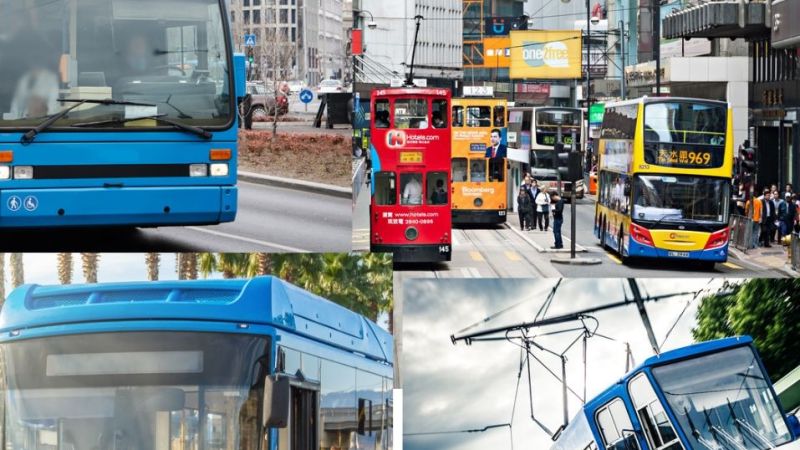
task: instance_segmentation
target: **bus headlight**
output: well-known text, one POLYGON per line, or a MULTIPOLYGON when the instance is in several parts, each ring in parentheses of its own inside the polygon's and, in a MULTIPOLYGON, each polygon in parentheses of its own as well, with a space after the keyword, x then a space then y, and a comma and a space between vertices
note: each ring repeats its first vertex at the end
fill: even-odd
POLYGON ((208 168, 207 164, 189 164, 189 177, 204 177, 208 175, 208 168))
POLYGON ((11 174, 11 171, 9 166, 4 166, 0 165, 0 179, 9 179, 11 174))
POLYGON ((412 241, 417 239, 419 234, 418 230, 414 227, 408 227, 405 231, 405 235, 406 239, 412 241))
POLYGON ((14 166, 13 173, 14 179, 33 179, 33 166, 14 166))
POLYGON ((228 164, 224 163, 215 163, 210 165, 210 175, 218 177, 223 176, 227 176, 229 173, 229 168, 228 164))

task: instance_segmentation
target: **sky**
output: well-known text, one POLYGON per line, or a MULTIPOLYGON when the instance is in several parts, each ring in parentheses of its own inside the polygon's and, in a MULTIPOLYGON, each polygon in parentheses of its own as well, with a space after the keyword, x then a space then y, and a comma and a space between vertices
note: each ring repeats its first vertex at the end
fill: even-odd
MULTIPOLYGON (((532 320, 556 280, 502 279, 422 280, 406 280, 404 287, 401 368, 403 374, 404 450, 488 449, 548 449, 552 444, 550 436, 535 425, 531 419, 528 383, 524 371, 517 392, 517 376, 520 366, 521 349, 507 341, 475 342, 470 347, 461 342, 453 345, 449 336, 513 305, 519 305, 487 322, 480 323, 469 331, 532 320), (513 427, 502 427, 479 433, 458 433, 415 436, 409 434, 473 429, 511 422, 513 427)), ((589 400, 624 375, 626 362, 625 343, 629 341, 636 365, 654 354, 635 305, 593 314, 600 323, 597 332, 614 340, 596 336, 588 340, 586 389, 589 400)), ((631 297, 627 281, 619 279, 575 279, 562 282, 548 312, 547 317, 618 301, 631 297)), ((691 301, 693 294, 649 303, 646 307, 659 345, 684 309, 662 352, 693 343, 691 333, 699 300, 691 301)), ((563 417, 561 384, 541 366, 533 363, 533 407, 536 418, 552 430, 558 429, 563 417)), ((707 289, 714 293, 723 283, 724 279, 655 279, 638 281, 644 296, 707 289)), ((566 353, 568 386, 580 395, 584 394, 582 347, 579 342, 566 353)), ((560 354, 581 331, 539 337, 536 342, 560 354)), ((560 359, 539 351, 535 354, 560 375, 560 359)), ((581 402, 570 394, 569 418, 578 413, 581 402)), ((570 324, 535 330, 533 334, 576 327, 570 324)))

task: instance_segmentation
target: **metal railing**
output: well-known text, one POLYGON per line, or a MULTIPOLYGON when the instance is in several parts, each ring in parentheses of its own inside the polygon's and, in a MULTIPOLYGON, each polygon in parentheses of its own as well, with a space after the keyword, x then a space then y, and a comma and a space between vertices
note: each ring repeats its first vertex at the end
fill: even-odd
POLYGON ((753 222, 749 217, 738 215, 731 215, 730 225, 731 233, 731 242, 734 247, 742 252, 746 253, 748 249, 752 248, 752 240, 753 222))
POLYGON ((791 236, 789 255, 792 270, 796 271, 800 270, 800 235, 794 231, 791 236))

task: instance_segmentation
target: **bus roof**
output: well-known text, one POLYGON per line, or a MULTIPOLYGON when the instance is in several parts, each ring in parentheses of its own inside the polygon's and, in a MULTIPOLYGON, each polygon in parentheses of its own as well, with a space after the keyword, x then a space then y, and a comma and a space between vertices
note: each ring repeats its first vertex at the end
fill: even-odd
POLYGON ((398 88, 388 88, 374 89, 372 92, 373 96, 377 95, 382 97, 397 96, 407 96, 411 95, 418 96, 440 96, 447 95, 450 93, 449 89, 441 88, 427 88, 405 87, 398 88))
POLYGON ((375 360, 393 364, 392 336, 368 319, 341 306, 273 276, 264 276, 246 280, 208 280, 184 281, 131 282, 60 286, 24 285, 11 292, 0 312, 0 332, 7 333, 11 331, 58 325, 108 321, 161 320, 184 320, 226 322, 267 325, 306 336, 317 341, 363 354, 375 360))
POLYGON ((665 352, 647 359, 641 364, 626 374, 614 384, 586 403, 585 408, 592 410, 604 404, 609 400, 608 393, 612 392, 617 385, 624 385, 638 372, 645 368, 658 366, 709 353, 715 352, 752 343, 752 338, 748 336, 738 336, 694 344, 665 352))
POLYGON ((604 102, 604 107, 615 106, 620 106, 644 103, 653 103, 671 101, 698 101, 706 103, 715 103, 727 105, 727 102, 718 100, 703 99, 699 98, 677 97, 652 97, 645 96, 627 100, 608 102, 604 102))

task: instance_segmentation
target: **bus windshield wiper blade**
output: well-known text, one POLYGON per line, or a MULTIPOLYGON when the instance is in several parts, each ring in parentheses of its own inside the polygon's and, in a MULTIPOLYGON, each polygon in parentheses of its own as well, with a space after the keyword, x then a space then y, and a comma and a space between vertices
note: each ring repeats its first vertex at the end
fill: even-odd
POLYGON ((676 216, 681 219, 683 218, 683 215, 679 213, 675 213, 671 214, 666 214, 664 215, 655 222, 653 226, 658 226, 665 218, 670 217, 674 217, 676 216))
POLYGON ((58 120, 65 116, 70 112, 83 104, 89 103, 92 104, 117 105, 148 106, 155 107, 155 104, 111 99, 77 99, 59 98, 58 101, 62 103, 67 102, 76 102, 72 106, 50 116, 44 121, 24 134, 21 139, 22 144, 30 144, 38 134, 48 128, 58 120))
POLYGON ((133 121, 147 119, 158 121, 171 125, 176 128, 185 131, 195 134, 205 139, 211 139, 213 134, 202 128, 186 124, 166 118, 165 119, 165 114, 157 114, 159 115, 154 115, 126 118, 117 118, 106 120, 73 124, 72 127, 82 127, 99 126, 109 124, 120 124, 133 121))

